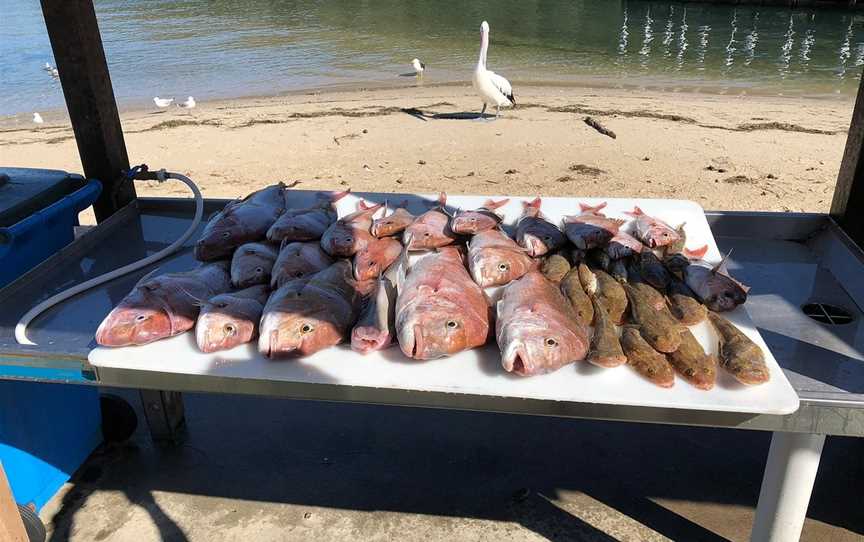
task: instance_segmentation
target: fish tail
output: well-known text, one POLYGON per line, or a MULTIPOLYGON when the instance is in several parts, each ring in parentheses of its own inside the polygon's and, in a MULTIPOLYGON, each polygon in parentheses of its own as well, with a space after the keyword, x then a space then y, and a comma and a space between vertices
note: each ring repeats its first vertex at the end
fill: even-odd
POLYGON ((645 216, 645 213, 643 212, 639 206, 634 206, 634 207, 633 211, 624 212, 624 214, 628 215, 629 216, 636 217, 645 216))
POLYGON ((505 205, 510 201, 509 198, 505 198, 496 202, 495 200, 489 199, 483 204, 483 208, 490 210, 494 210, 499 208, 505 205))
POLYGON ((580 211, 583 213, 589 212, 592 213, 597 213, 603 209, 607 206, 607 202, 603 202, 595 206, 593 206, 579 202, 580 211))
POLYGON ((442 191, 439 195, 437 202, 439 207, 443 208, 446 206, 447 198, 447 197, 446 193, 442 191))
POLYGON ((707 252, 708 248, 707 244, 695 249, 690 249, 684 248, 682 252, 689 259, 694 260, 698 260, 703 258, 707 252))
POLYGON ((541 205, 541 197, 536 197, 532 200, 528 201, 523 201, 523 207, 527 209, 528 208, 532 208, 539 209, 541 205))

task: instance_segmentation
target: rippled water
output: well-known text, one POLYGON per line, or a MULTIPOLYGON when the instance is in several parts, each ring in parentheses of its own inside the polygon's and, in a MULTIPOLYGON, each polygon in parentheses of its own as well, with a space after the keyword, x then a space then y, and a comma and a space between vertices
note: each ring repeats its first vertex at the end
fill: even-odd
MULTIPOLYGON (((428 65, 426 83, 468 80, 477 55, 479 23, 486 18, 493 29, 489 66, 516 81, 545 81, 783 94, 849 95, 854 93, 864 59, 864 14, 844 10, 775 8, 646 1, 450 0, 385 0, 365 3, 348 0, 248 0, 241 2, 218 0, 96 0, 96 7, 117 98, 125 107, 148 102, 154 95, 205 98, 270 94, 308 88, 373 84, 405 84, 411 58, 418 57, 428 65)), ((40 67, 53 60, 37 0, 0 0, 0 114, 60 107, 64 103, 59 83, 40 67)))

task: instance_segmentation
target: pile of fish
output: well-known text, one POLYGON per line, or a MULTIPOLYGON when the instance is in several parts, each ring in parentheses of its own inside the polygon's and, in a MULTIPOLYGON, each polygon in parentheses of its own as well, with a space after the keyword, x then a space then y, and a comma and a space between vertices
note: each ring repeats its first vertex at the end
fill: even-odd
POLYGON ((626 365, 659 387, 672 387, 676 374, 700 390, 713 388, 719 366, 745 385, 760 384, 770 379, 762 350, 720 314, 746 302, 748 289, 729 275, 725 259, 715 267, 702 260, 708 248, 687 249, 684 225, 675 228, 635 207, 626 220, 605 216, 604 205, 580 205, 579 214, 565 217, 560 227, 543 217, 540 198, 525 202, 511 238, 498 211, 508 200, 488 201, 480 209, 448 211, 444 193, 436 204, 415 216, 405 207, 359 202, 356 211, 339 218, 335 204, 348 193, 319 193, 313 206, 298 208, 293 192, 279 183, 227 205, 206 224, 194 252, 201 265, 192 271, 144 277, 99 326, 95 339, 102 346, 140 345, 195 329, 197 346, 206 353, 228 349, 257 339, 259 352, 270 358, 306 356, 343 342, 363 354, 398 344, 406 357, 426 361, 497 342, 503 370, 525 376, 551 372, 581 360, 606 369, 626 365), (688 327, 708 321, 719 337, 719 356, 707 354, 688 327))

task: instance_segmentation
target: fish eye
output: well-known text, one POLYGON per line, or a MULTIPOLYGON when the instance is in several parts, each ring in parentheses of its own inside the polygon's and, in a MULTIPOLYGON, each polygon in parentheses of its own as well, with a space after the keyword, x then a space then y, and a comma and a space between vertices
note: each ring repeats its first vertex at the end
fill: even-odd
POLYGON ((543 236, 543 240, 546 241, 550 241, 551 239, 552 238, 548 235, 544 235, 546 236, 543 236))
POLYGON ((376 262, 374 261, 370 261, 369 264, 370 267, 376 265, 376 262))
POLYGON ((301 333, 306 334, 310 333, 314 328, 315 327, 308 323, 306 323, 301 326, 301 333))
POLYGON ((142 322, 147 319, 146 315, 140 314, 135 317, 135 321, 138 322, 142 322))
POLYGON ((298 271, 296 272, 295 273, 295 277, 301 277, 303 276, 303 272, 302 271, 298 271))
POLYGON ((351 242, 353 241, 352 236, 351 238, 350 236, 345 238, 346 242, 351 242))
POLYGON ((393 224, 393 222, 389 220, 388 220, 384 222, 385 225, 389 225, 393 224))
POLYGON ((450 320, 446 322, 446 326, 451 329, 454 329, 458 327, 458 322, 457 322, 454 320, 450 320))
POLYGON ((432 235, 428 232, 425 232, 424 235, 424 237, 429 237, 432 235))
POLYGON ((229 324, 225 324, 224 328, 223 328, 226 334, 226 335, 231 336, 235 335, 236 331, 236 328, 234 324, 228 323, 229 324))
POLYGON ((545 341, 546 346, 553 347, 557 346, 559 344, 558 343, 555 339, 550 337, 551 338, 546 338, 545 341))
POLYGON ((222 302, 215 305, 217 306, 215 307, 220 308, 225 308, 229 305, 225 302, 222 302))
POLYGON ((226 231, 222 233, 222 237, 227 239, 228 238, 230 237, 230 232, 228 231, 226 231))
POLYGON ((661 236, 665 238, 669 236, 668 232, 663 232, 661 236))
POLYGON ((263 268, 259 266, 255 268, 255 272, 259 274, 263 273, 263 268))
POLYGON ((501 263, 498 265, 498 269, 501 271, 506 271, 509 269, 509 265, 506 263, 501 263))

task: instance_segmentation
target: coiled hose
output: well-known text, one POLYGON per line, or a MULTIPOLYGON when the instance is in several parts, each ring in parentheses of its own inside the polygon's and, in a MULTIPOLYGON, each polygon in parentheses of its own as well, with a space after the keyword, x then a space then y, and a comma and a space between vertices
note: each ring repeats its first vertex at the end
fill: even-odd
POLYGON ((195 213, 190 225, 184 233, 169 246, 151 255, 91 279, 58 293, 43 301, 24 314, 17 324, 15 330, 15 338, 18 343, 24 345, 36 345, 27 338, 27 328, 31 321, 50 308, 71 297, 87 290, 161 260, 180 249, 183 245, 196 230, 203 216, 203 199, 199 189, 192 180, 182 174, 161 170, 136 177, 142 169, 146 172, 146 166, 138 166, 129 172, 129 177, 138 180, 155 180, 161 183, 169 179, 179 180, 188 186, 195 198, 195 213))

